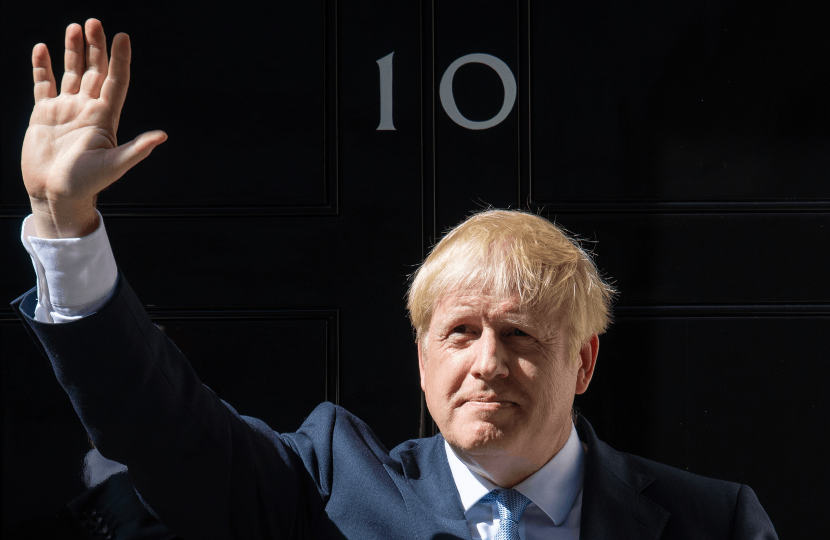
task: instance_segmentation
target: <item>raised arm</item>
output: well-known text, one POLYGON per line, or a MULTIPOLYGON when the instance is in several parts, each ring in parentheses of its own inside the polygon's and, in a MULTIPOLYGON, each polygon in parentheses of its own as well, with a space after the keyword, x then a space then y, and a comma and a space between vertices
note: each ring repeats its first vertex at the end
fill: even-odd
POLYGON ((97 194, 150 154, 153 149, 166 140, 167 135, 159 130, 143 133, 131 142, 118 146, 116 135, 129 84, 131 52, 129 36, 121 32, 113 38, 111 63, 108 58, 103 27, 98 19, 88 19, 85 24, 85 31, 75 22, 67 27, 65 38, 65 67, 59 95, 47 47, 41 43, 34 46, 32 57, 35 104, 24 140, 21 163, 24 182, 29 195, 38 236, 42 238, 75 238, 85 236, 98 228, 98 218, 94 210, 97 194))
MULTIPOLYGON (((30 291, 13 304, 25 327, 48 358, 88 433, 103 456, 128 466, 129 479, 166 526, 184 538, 306 538, 319 521, 328 489, 327 476, 308 472, 331 469, 317 455, 329 456, 330 428, 309 427, 315 436, 280 437, 258 420, 241 417, 204 386, 176 346, 152 322, 122 275, 107 301, 88 314, 59 325, 33 317, 38 298, 30 291)), ((33 50, 35 105, 23 145, 22 172, 32 207, 37 235, 53 252, 70 250, 69 261, 86 256, 75 240, 53 240, 71 238, 89 241, 102 233, 94 207, 97 194, 148 155, 167 135, 160 131, 146 132, 127 144, 117 146, 116 133, 129 82, 130 42, 127 34, 116 34, 112 48, 112 62, 108 62, 102 23, 90 18, 85 24, 86 42, 80 26, 73 23, 66 30, 65 71, 59 96, 47 48, 39 43, 33 50)), ((77 265, 59 267, 53 275, 69 274, 77 265)), ((321 416, 333 420, 335 413, 331 406, 321 416)), ((45 291, 39 278, 38 295, 45 291)))

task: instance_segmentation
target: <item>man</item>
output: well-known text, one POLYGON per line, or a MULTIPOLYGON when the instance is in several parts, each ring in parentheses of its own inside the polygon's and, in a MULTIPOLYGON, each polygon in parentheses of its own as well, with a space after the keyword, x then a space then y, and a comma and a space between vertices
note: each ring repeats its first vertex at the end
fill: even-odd
MULTIPOLYGON (((101 455, 125 466, 137 493, 160 521, 181 538, 477 538, 523 540, 542 538, 777 538, 768 518, 749 487, 697 476, 615 451, 597 439, 588 421, 571 417, 574 394, 585 392, 592 378, 599 347, 598 336, 608 325, 612 289, 602 281, 590 257, 553 225, 539 217, 520 212, 494 211, 477 214, 458 226, 435 247, 414 277, 407 302, 416 332, 421 383, 431 413, 442 434, 429 439, 409 441, 388 452, 365 424, 338 406, 321 404, 296 433, 278 434, 257 419, 241 416, 202 384, 176 347, 152 324, 113 260, 103 222, 94 207, 96 194, 145 157, 167 137, 163 132, 149 132, 118 148, 115 134, 129 79, 129 38, 116 35, 109 65, 102 25, 92 18, 86 23, 87 49, 79 26, 67 28, 66 70, 59 96, 46 47, 38 44, 33 53, 36 104, 23 149, 22 169, 34 212, 23 225, 23 241, 34 261, 38 286, 15 302, 17 312, 50 361, 101 455)), ((119 533, 117 521, 104 534, 119 533)))

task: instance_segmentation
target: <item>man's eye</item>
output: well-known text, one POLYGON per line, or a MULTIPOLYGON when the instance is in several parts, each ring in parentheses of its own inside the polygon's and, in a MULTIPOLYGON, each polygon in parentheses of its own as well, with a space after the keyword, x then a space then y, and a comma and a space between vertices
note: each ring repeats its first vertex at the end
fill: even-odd
POLYGON ((462 333, 462 334, 467 332, 467 328, 466 325, 460 325, 455 327, 454 327, 451 332, 452 333, 462 333))
POLYGON ((511 336, 520 337, 526 337, 530 335, 521 330, 517 328, 515 328, 511 330, 510 334, 511 336))

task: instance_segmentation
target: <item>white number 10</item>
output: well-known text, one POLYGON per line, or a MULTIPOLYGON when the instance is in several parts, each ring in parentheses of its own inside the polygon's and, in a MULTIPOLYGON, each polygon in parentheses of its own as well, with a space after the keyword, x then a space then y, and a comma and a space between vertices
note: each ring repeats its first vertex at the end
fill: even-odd
MULTIPOLYGON (((473 53, 459 58, 452 63, 444 73, 439 86, 439 95, 443 108, 450 118, 459 125, 468 129, 477 130, 489 129, 501 123, 509 114, 514 106, 517 92, 516 82, 511 70, 505 63, 495 56, 481 53, 473 53), (469 63, 480 63, 491 67, 500 77, 504 90, 504 99, 501 109, 494 117, 484 121, 472 121, 463 116, 457 108, 453 94, 452 83, 456 71, 462 66, 469 63)), ((392 118, 393 106, 392 95, 393 59, 393 52, 377 61, 380 74, 380 123, 376 130, 395 130, 392 118)))

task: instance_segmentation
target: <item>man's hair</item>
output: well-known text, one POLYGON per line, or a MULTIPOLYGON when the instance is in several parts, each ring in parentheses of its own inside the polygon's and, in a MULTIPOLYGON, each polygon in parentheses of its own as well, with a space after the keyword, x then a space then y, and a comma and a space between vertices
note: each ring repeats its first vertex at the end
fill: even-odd
POLYGON ((542 217, 524 211, 490 210, 474 214, 446 234, 411 277, 407 306, 418 342, 426 339, 436 303, 447 294, 459 291, 482 292, 503 300, 518 294, 522 306, 531 310, 538 317, 557 321, 566 331, 569 357, 575 358, 584 343, 593 333, 602 334, 611 322, 611 303, 616 291, 602 279, 590 255, 556 226, 542 217))

